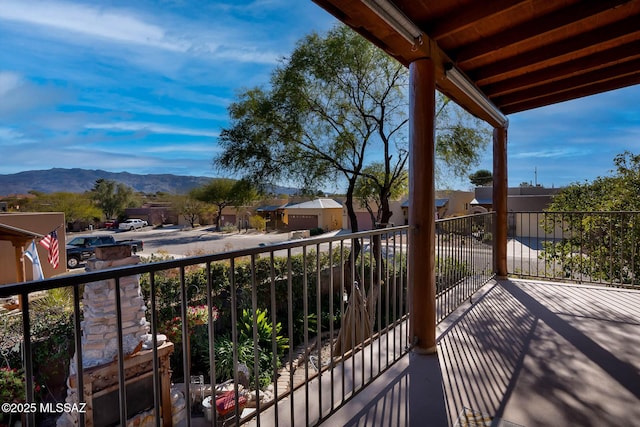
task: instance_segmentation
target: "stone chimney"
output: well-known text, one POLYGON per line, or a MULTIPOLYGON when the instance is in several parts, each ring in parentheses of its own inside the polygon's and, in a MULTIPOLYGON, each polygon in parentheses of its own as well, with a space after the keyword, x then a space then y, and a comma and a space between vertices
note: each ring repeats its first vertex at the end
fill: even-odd
MULTIPOLYGON (((116 312, 115 287, 115 279, 89 283, 85 284, 83 299, 83 309, 84 319, 81 324, 82 332, 83 367, 90 367, 110 362, 118 355, 117 319, 116 312)), ((133 353, 139 345, 149 339, 149 324, 144 317, 146 308, 139 282, 139 276, 125 276, 120 279, 120 288, 122 319, 123 349, 125 355, 133 353)), ((131 248, 127 245, 96 247, 95 258, 87 260, 87 271, 93 271, 138 264, 140 257, 131 255, 131 248)))
MULTIPOLYGON (((118 330, 116 308, 115 278, 85 284, 83 298, 83 311, 84 319, 81 323, 82 335, 81 341, 82 347, 83 369, 97 369, 101 366, 113 365, 118 355, 118 330)), ((125 357, 151 346, 150 326, 145 317, 145 306, 138 275, 120 278, 121 311, 122 317, 123 350, 125 357)), ((87 261, 87 272, 138 264, 141 260, 137 255, 132 256, 130 245, 118 245, 116 246, 96 247, 95 256, 87 261)), ((76 413, 64 413, 57 421, 57 427, 77 426, 79 421, 76 413)), ((77 403, 78 399, 75 381, 68 380, 67 403, 77 403)), ((77 373, 76 360, 74 356, 70 363, 70 377, 76 378, 77 373)), ((88 404, 89 410, 92 412, 92 404, 88 404)), ((90 390, 92 386, 88 384, 84 385, 90 390)), ((93 426, 93 420, 89 420, 88 424, 93 426)))

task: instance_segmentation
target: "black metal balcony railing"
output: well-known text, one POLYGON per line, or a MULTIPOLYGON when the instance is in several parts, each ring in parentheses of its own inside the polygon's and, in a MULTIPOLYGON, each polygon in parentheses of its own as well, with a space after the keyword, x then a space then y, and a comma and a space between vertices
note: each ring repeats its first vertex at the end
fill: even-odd
MULTIPOLYGON (((73 348, 82 348, 83 303, 81 297, 85 284, 105 280, 115 283, 114 301, 120 329, 123 324, 121 282, 132 275, 138 278, 146 300, 146 315, 154 339, 149 358, 153 361, 152 382, 153 400, 149 406, 157 425, 161 425, 163 376, 156 334, 165 334, 175 347, 171 357, 172 383, 184 383, 185 412, 188 427, 202 416, 202 395, 207 388, 199 384, 196 394, 190 386, 191 379, 202 375, 208 384, 231 383, 231 411, 225 415, 226 425, 247 422, 298 425, 314 425, 325 419, 404 355, 412 347, 408 329, 409 306, 407 274, 408 226, 386 229, 285 243, 264 247, 143 264, 0 287, 0 297, 19 295, 22 301, 21 314, 13 323, 21 340, 20 362, 25 378, 25 401, 39 404, 44 398, 37 393, 39 365, 33 349, 51 337, 37 336, 34 326, 40 319, 38 300, 46 293, 63 287, 71 290, 71 303, 67 310, 70 328, 69 341, 77 372, 72 374, 77 390, 85 390, 82 352, 73 352, 73 348), (245 396, 254 409, 241 412, 245 396)), ((437 222, 437 279, 438 319, 442 319, 492 277, 491 233, 493 216, 489 214, 437 222)), ((113 412, 119 413, 119 420, 130 417, 129 359, 123 347, 122 331, 116 331, 119 343, 114 363, 117 380, 113 412)), ((45 414, 31 413, 25 416, 28 425, 37 425, 45 414)), ((211 409, 211 426, 221 421, 219 412, 211 409)), ((87 414, 79 413, 79 425, 91 424, 87 414)))
POLYGON ((640 212, 510 212, 508 221, 509 227, 508 269, 510 274, 523 277, 530 277, 619 286, 638 286, 640 280, 640 212))
POLYGON ((493 277, 493 231, 495 216, 494 212, 441 220, 436 221, 436 274, 437 320, 440 321, 446 317, 493 277))

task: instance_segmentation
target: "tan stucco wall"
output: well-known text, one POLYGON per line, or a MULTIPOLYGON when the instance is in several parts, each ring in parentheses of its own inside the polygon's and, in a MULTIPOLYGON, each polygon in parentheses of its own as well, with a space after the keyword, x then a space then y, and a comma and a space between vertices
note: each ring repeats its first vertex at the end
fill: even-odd
POLYGON ((319 223, 322 228, 329 231, 334 230, 338 230, 342 228, 342 208, 328 208, 322 210, 319 219, 319 223))
POLYGON ((543 229, 541 221, 545 216, 541 214, 539 215, 535 212, 530 213, 517 213, 509 215, 509 228, 515 227, 516 236, 529 238, 550 239, 566 238, 570 237, 570 233, 564 232, 563 225, 561 222, 556 223, 552 232, 548 233, 543 229))
POLYGON ((334 230, 338 230, 342 228, 342 208, 326 208, 322 209, 318 208, 296 208, 294 209, 286 209, 286 213, 289 215, 313 215, 318 217, 318 226, 328 231, 334 230))
MULTIPOLYGON (((47 278, 66 272, 66 253, 65 249, 66 243, 64 221, 64 214, 58 212, 48 213, 4 213, 0 214, 0 222, 7 225, 40 234, 45 235, 57 228, 57 232, 59 241, 60 255, 59 267, 55 269, 50 265, 47 259, 48 254, 45 248, 38 244, 38 252, 44 275, 47 278)), ((17 280, 17 276, 15 260, 15 250, 11 242, 0 240, 0 285, 4 284, 15 283, 17 280)), ((30 261, 26 258, 24 262, 25 267, 26 279, 32 280, 32 269, 30 261)))
POLYGON ((389 221, 390 225, 393 224, 393 226, 400 226, 405 224, 405 217, 402 208, 402 201, 398 200, 393 202, 393 200, 389 202, 391 211, 392 211, 392 215, 389 221))
POLYGON ((447 190, 438 190, 436 193, 436 198, 441 199, 447 199, 449 200, 445 217, 468 215, 470 212, 470 204, 475 196, 474 192, 467 191, 447 190))
MULTIPOLYGON (((393 224, 393 226, 400 226, 405 224, 405 216, 401 205, 404 199, 400 200, 392 200, 389 202, 392 215, 389 221, 389 225, 393 224)), ((358 220, 358 226, 360 231, 367 230, 373 228, 371 224, 370 215, 366 208, 361 206, 360 205, 359 201, 355 201, 354 209, 359 218, 366 218, 366 220, 358 220)), ((343 223, 343 229, 348 230, 351 228, 346 206, 342 211, 343 223)), ((371 207, 376 213, 377 207, 376 203, 371 207)))

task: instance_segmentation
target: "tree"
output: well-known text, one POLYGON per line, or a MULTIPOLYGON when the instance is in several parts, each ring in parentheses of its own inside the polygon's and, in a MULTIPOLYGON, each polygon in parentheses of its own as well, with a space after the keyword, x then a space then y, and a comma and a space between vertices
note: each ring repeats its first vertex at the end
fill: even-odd
MULTIPOLYGON (((408 73, 405 68, 345 26, 338 26, 323 36, 312 34, 301 40, 292 54, 272 75, 271 89, 253 88, 240 93, 237 101, 229 106, 230 127, 223 129, 218 142, 224 151, 213 160, 222 169, 242 174, 253 182, 262 185, 296 181, 304 187, 317 188, 328 182, 334 183, 341 177, 346 185, 346 207, 352 230, 358 230, 353 197, 356 182, 370 158, 383 163, 385 175, 381 177, 368 177, 378 183, 381 196, 387 194, 406 166, 407 154, 406 122, 408 73)), ((462 177, 470 165, 476 164, 487 140, 488 130, 443 95, 438 93, 436 145, 440 175, 445 176, 448 172, 462 177)), ((381 222, 387 222, 391 214, 386 196, 381 198, 381 222)))
POLYGON ((192 228, 198 223, 201 217, 206 212, 206 207, 204 202, 195 198, 191 195, 178 195, 174 196, 170 196, 169 198, 173 206, 180 215, 189 223, 192 228))
POLYGON ((266 219, 259 215, 254 215, 249 218, 249 225, 253 228, 258 230, 259 231, 264 231, 266 228, 266 219))
POLYGON ((29 201, 28 206, 28 210, 43 212, 64 212, 66 222, 85 221, 92 221, 94 218, 99 219, 101 212, 92 202, 90 198, 82 194, 66 192, 47 193, 37 193, 35 199, 29 201))
POLYGON ((241 206, 245 205, 256 198, 257 193, 253 186, 246 180, 235 180, 224 178, 212 179, 206 186, 202 186, 191 191, 190 196, 193 199, 212 204, 217 207, 216 224, 216 230, 220 231, 220 224, 222 216, 222 210, 227 206, 241 206))
POLYGON ((377 162, 364 167, 362 175, 356 184, 355 195, 360 201, 362 207, 366 208, 370 215, 373 224, 381 224, 386 225, 390 218, 391 211, 389 207, 389 201, 397 198, 406 193, 408 189, 408 174, 405 168, 394 173, 388 181, 388 176, 385 172, 385 166, 381 163, 377 162))
POLYGON ((479 164, 483 150, 491 138, 491 131, 489 126, 479 119, 469 114, 449 98, 438 92, 436 99, 436 178, 439 184, 445 184, 449 177, 464 178, 472 166, 479 164))
MULTIPOLYGON (((352 229, 358 231, 357 219, 353 205, 354 188, 370 150, 375 149, 381 152, 390 152, 405 122, 406 101, 402 91, 407 79, 406 69, 346 27, 338 25, 324 37, 313 33, 299 42, 289 59, 274 71, 271 90, 251 89, 241 94, 238 101, 230 105, 231 127, 222 131, 219 142, 224 152, 214 161, 222 168, 245 173, 253 182, 268 183, 283 181, 296 181, 306 188, 319 188, 323 183, 334 182, 341 178, 346 182, 346 205, 352 229)), ((393 159, 402 164, 407 156, 397 156, 393 159)))
POLYGON ((122 183, 117 183, 112 180, 101 179, 97 179, 91 192, 91 196, 103 213, 106 219, 110 219, 124 212, 125 208, 130 207, 134 201, 134 193, 132 188, 122 183))
POLYGON ((485 169, 481 169, 469 175, 469 179, 471 183, 475 186, 485 186, 491 184, 493 180, 492 172, 485 169))
MULTIPOLYGON (((408 72, 403 66, 345 26, 336 26, 324 36, 310 34, 300 41, 293 52, 272 74, 270 89, 253 88, 240 93, 237 101, 229 106, 230 127, 222 130, 218 142, 223 151, 213 161, 219 168, 239 174, 260 185, 297 182, 305 188, 321 188, 323 184, 341 182, 346 186, 346 208, 352 231, 359 231, 354 204, 354 194, 358 179, 364 177, 376 186, 381 209, 379 222, 387 222, 391 215, 388 202, 397 180, 401 180, 408 156, 406 131, 408 72), (372 160, 380 162, 383 175, 365 173, 365 168, 372 160)), ((462 113, 448 106, 454 104, 441 94, 438 114, 445 125, 437 134, 440 156, 456 171, 477 158, 477 148, 482 145, 482 134, 464 125, 473 119, 458 120, 462 113)), ((359 240, 355 238, 352 245, 355 260, 360 251, 359 240)), ((349 277, 349 263, 348 259, 344 277, 349 277)), ((369 294, 368 300, 375 301, 369 294)))
POLYGON ((568 277, 572 275, 581 280, 586 276, 592 279, 615 283, 636 284, 640 283, 640 218, 633 212, 640 211, 640 156, 627 151, 614 157, 616 169, 614 176, 598 177, 592 182, 576 183, 562 189, 553 199, 547 210, 546 220, 542 225, 550 233, 559 226, 564 231, 562 240, 556 242, 550 241, 544 243, 543 258, 550 263, 561 263, 564 274, 568 277))

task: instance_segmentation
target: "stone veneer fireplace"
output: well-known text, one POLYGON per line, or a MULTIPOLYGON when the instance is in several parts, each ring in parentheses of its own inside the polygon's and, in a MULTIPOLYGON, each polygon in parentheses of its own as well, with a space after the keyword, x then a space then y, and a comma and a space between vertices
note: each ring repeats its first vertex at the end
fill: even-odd
MULTIPOLYGON (((89 283, 85 285, 83 299, 82 344, 84 399, 87 411, 85 418, 86 426, 103 427, 121 424, 119 418, 119 402, 118 343, 115 292, 115 279, 89 283)), ((127 425, 136 426, 155 425, 153 378, 153 354, 149 324, 145 318, 145 305, 137 275, 120 278, 120 285, 124 363, 128 415, 127 425)), ((159 339, 157 349, 160 372, 160 394, 162 426, 172 426, 170 390, 170 376, 169 357, 173 350, 173 344, 159 339)), ((87 270, 92 271, 135 264, 139 263, 139 257, 131 254, 130 246, 96 247, 95 257, 87 261, 87 270)), ((75 358, 71 360, 66 403, 78 403, 75 358)), ((79 426, 78 414, 65 413, 58 420, 58 427, 79 426)))

